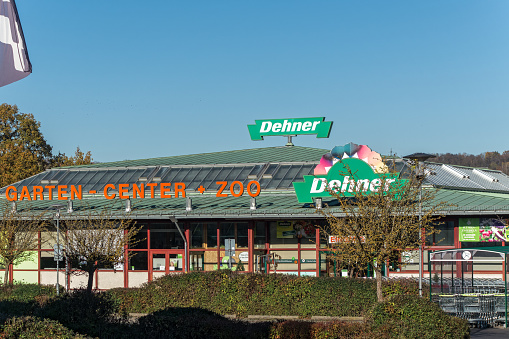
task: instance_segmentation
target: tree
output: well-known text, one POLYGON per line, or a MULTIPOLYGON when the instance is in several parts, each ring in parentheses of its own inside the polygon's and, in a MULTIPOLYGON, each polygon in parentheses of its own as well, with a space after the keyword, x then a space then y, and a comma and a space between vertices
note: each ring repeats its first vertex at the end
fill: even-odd
POLYGON ((134 245, 137 241, 135 238, 141 227, 136 227, 132 220, 127 216, 121 218, 114 216, 112 212, 112 206, 110 205, 97 212, 89 207, 86 214, 77 214, 65 219, 61 221, 61 242, 64 248, 65 256, 72 266, 71 274, 77 275, 84 274, 88 274, 87 292, 92 292, 94 274, 98 268, 113 268, 117 265, 124 263, 125 259, 126 247, 134 245))
POLYGON ((19 264, 25 261, 33 259, 32 256, 38 247, 38 236, 39 232, 45 230, 46 224, 43 220, 42 215, 36 216, 29 216, 28 211, 24 211, 23 215, 19 214, 9 204, 5 203, 2 212, 2 217, 0 220, 0 263, 5 267, 4 286, 10 281, 9 270, 10 266, 19 264))
POLYGON ((423 175, 417 175, 425 172, 413 164, 412 169, 403 176, 385 166, 385 173, 378 173, 379 178, 375 186, 379 189, 367 189, 362 179, 348 164, 349 159, 341 160, 343 167, 333 166, 330 171, 341 168, 346 172, 340 176, 349 177, 350 189, 343 190, 337 185, 333 185, 328 192, 338 200, 339 213, 334 213, 327 209, 324 212, 328 222, 323 228, 324 234, 336 237, 337 242, 331 245, 332 258, 341 263, 347 263, 362 270, 372 265, 376 274, 377 296, 379 301, 383 301, 382 286, 382 266, 389 261, 402 250, 419 248, 426 236, 435 232, 433 225, 440 217, 439 211, 446 204, 435 200, 435 189, 427 187, 422 188, 423 175), (421 220, 419 220, 420 205, 422 207, 421 220), (418 235, 421 227, 423 231, 420 239, 418 235), (421 172, 416 174, 416 168, 421 172))
POLYGON ((36 120, 32 114, 20 113, 17 105, 9 105, 4 103, 0 105, 0 187, 4 187, 8 185, 39 173, 51 167, 79 165, 88 164, 92 162, 91 152, 83 153, 78 146, 74 156, 68 157, 62 152, 55 156, 52 153, 52 147, 48 144, 40 130, 41 124, 36 120))
POLYGON ((91 164, 93 160, 90 150, 86 153, 82 152, 78 146, 74 156, 67 157, 64 153, 60 153, 54 157, 53 162, 53 167, 72 166, 91 164))
POLYGON ((40 131, 40 123, 36 120, 32 114, 20 113, 17 107, 6 104, 0 104, 0 188, 25 178, 36 174, 44 170, 51 162, 52 158, 51 147, 46 141, 40 131))

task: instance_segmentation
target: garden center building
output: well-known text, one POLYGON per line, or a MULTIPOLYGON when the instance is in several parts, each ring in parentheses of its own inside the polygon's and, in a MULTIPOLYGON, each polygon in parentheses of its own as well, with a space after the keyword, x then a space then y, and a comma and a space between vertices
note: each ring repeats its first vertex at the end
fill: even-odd
MULTIPOLYGON (((322 157, 331 150, 296 146, 281 146, 115 162, 51 169, 0 190, 0 195, 6 203, 13 204, 16 198, 18 210, 25 203, 30 205, 32 210, 55 212, 50 209, 56 204, 61 204, 60 219, 64 222, 67 215, 80 213, 112 203, 117 216, 127 215, 144 227, 138 237, 143 240, 134 247, 126 250, 137 254, 117 269, 101 269, 96 272, 95 288, 132 287, 173 272, 218 270, 227 267, 228 257, 225 252, 225 239, 235 239, 234 269, 240 261, 248 272, 273 272, 311 276, 334 275, 334 265, 327 260, 328 239, 321 237, 317 225, 325 222, 324 215, 311 203, 300 203, 292 183, 304 181, 304 175, 313 175, 322 157), (267 263, 267 258, 275 258, 277 265, 267 263), (75 200, 58 201, 72 196, 75 200)), ((469 168, 428 162, 427 186, 441 187, 436 198, 456 205, 443 210, 444 223, 439 226, 441 232, 428 239, 422 262, 427 263, 427 250, 484 246, 483 229, 497 227, 495 220, 509 215, 509 177, 499 171, 469 168)), ((11 269, 14 280, 47 284, 55 284, 56 266, 53 250, 54 242, 48 233, 41 233, 38 248, 32 259, 11 269)), ((407 264, 388 263, 387 275, 417 276, 419 260, 417 251, 404 252, 401 260, 407 264)), ((503 264, 475 266, 476 274, 501 274, 503 264)), ((70 288, 86 285, 86 277, 70 277, 70 288)), ((505 246, 500 238, 490 237, 489 245, 505 246)), ((330 212, 340 212, 334 207, 333 199, 323 199, 323 204, 330 203, 330 212)), ((65 274, 62 270, 59 281, 65 281, 65 274)), ((405 166, 403 160, 397 160, 401 168, 405 166)), ((505 228, 501 227, 500 232, 505 237, 505 228)), ((66 267, 62 260, 59 267, 66 267)))

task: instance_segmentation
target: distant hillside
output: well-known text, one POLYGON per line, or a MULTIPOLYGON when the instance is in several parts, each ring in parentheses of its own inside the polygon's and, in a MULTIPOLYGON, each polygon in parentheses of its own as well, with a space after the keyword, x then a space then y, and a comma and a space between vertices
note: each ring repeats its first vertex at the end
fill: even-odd
POLYGON ((477 155, 468 154, 464 153, 460 154, 453 154, 449 153, 441 154, 437 154, 435 158, 428 159, 432 162, 465 166, 487 168, 501 171, 509 175, 509 149, 500 154, 499 152, 487 152, 477 155))

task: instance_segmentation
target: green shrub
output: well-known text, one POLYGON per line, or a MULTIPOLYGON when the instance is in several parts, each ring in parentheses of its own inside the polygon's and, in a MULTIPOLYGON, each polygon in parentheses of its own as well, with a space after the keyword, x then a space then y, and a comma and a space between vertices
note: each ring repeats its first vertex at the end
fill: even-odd
POLYGON ((352 323, 333 321, 335 322, 325 322, 315 323, 300 321, 286 321, 272 325, 269 338, 274 339, 329 339, 342 338, 359 339, 386 338, 382 335, 375 335, 371 330, 368 324, 364 322, 356 322, 352 323))
POLYGON ((53 299, 35 312, 38 317, 56 320, 72 330, 95 337, 117 337, 117 333, 122 333, 125 329, 127 321, 127 315, 121 314, 115 302, 108 293, 89 293, 85 290, 77 290, 72 293, 63 295, 59 298, 53 299))
POLYGON ((17 318, 15 317, 8 320, 3 327, 3 331, 0 336, 1 338, 12 339, 24 338, 29 339, 35 338, 48 339, 60 338, 58 339, 85 338, 87 337, 75 333, 56 321, 47 319, 42 319, 34 317, 25 317, 17 318))
POLYGON ((386 338, 385 334, 380 334, 376 335, 372 332, 370 326, 365 322, 360 323, 358 322, 349 323, 345 322, 330 322, 328 323, 316 323, 312 325, 311 332, 311 338, 316 339, 334 339, 338 338, 361 339, 371 339, 375 338, 380 339, 386 338))
POLYGON ((369 316, 373 331, 378 334, 389 334, 391 338, 418 338, 422 339, 447 338, 469 338, 469 332, 468 324, 465 320, 449 316, 440 309, 438 305, 418 296, 404 295, 398 295, 390 298, 386 301, 376 304, 369 316))
POLYGON ((45 303, 50 299, 56 296, 55 288, 51 286, 32 284, 17 283, 5 286, 0 286, 0 313, 6 314, 10 316, 21 316, 30 314, 39 306, 45 303))
POLYGON ((281 338, 290 339, 311 339, 311 331, 312 323, 300 321, 286 321, 275 324, 271 329, 270 336, 271 339, 277 339, 281 338))
POLYGON ((275 274, 266 275, 250 273, 242 273, 222 270, 212 272, 169 275, 134 289, 115 289, 108 292, 119 303, 119 309, 129 312, 143 312, 148 313, 172 307, 198 307, 222 314, 235 314, 239 316, 254 315, 297 315, 305 318, 313 315, 344 316, 360 316, 366 313, 376 301, 376 292, 375 281, 368 279, 354 279, 321 277, 317 278, 275 274))

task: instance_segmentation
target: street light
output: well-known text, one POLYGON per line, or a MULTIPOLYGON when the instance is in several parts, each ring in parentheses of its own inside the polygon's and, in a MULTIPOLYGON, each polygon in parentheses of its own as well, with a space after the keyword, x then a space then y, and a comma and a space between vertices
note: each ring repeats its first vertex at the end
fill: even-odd
POLYGON ((62 205, 54 205, 49 208, 52 210, 56 210, 55 216, 56 220, 57 236, 57 245, 56 249, 58 250, 56 252, 57 256, 56 258, 57 268, 56 292, 57 296, 59 295, 59 263, 61 256, 62 251, 61 250, 59 240, 59 236, 60 232, 59 228, 60 210, 64 208, 64 206, 62 205))
MULTIPOLYGON (((422 182, 424 179, 424 173, 416 175, 417 179, 421 180, 419 187, 419 296, 423 297, 422 296, 422 287, 423 265, 423 257, 422 234, 422 227, 421 223, 422 213, 422 201, 421 203, 422 195, 422 182)), ((405 159, 409 159, 417 163, 417 169, 420 173, 420 164, 430 158, 434 157, 436 156, 432 154, 422 153, 415 153, 402 157, 405 159)), ((431 274, 431 272, 428 273, 431 274)))

